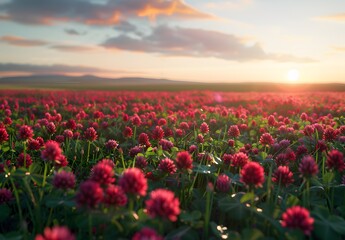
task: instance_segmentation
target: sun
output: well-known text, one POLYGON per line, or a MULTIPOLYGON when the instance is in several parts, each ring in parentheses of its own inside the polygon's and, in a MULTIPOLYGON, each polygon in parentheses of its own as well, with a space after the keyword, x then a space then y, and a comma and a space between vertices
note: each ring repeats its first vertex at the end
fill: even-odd
POLYGON ((295 82, 299 80, 300 76, 300 72, 296 69, 290 69, 287 74, 287 79, 291 82, 295 82))

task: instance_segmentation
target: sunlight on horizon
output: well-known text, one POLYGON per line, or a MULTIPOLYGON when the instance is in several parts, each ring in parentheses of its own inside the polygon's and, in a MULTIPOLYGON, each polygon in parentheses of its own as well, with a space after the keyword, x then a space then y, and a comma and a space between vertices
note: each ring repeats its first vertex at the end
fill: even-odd
POLYGON ((295 69, 290 69, 287 74, 287 79, 289 83, 295 83, 299 81, 300 79, 300 74, 299 70, 295 69))

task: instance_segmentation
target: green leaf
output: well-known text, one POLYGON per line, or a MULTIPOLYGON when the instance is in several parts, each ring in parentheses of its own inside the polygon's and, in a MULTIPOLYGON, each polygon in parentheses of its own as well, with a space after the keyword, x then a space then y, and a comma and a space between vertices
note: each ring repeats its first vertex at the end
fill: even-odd
POLYGON ((43 175, 37 174, 34 174, 30 175, 30 176, 33 182, 37 184, 38 186, 42 186, 43 184, 43 175))
POLYGON ((325 221, 317 219, 315 219, 314 226, 314 232, 316 236, 318 236, 319 239, 324 240, 330 240, 328 239, 336 240, 341 239, 340 235, 336 232, 327 224, 325 224, 325 221))
POLYGON ((10 147, 8 146, 4 146, 0 149, 4 152, 8 152, 10 149, 10 147))
POLYGON ((4 234, 0 234, 0 240, 22 240, 23 238, 22 233, 15 232, 11 232, 9 233, 2 235, 4 234))
POLYGON ((259 155, 264 161, 267 157, 269 155, 265 152, 263 151, 259 153, 259 155))
POLYGON ((254 228, 255 229, 250 228, 252 229, 247 228, 242 231, 242 238, 248 240, 256 240, 260 239, 264 237, 263 233, 259 230, 254 228))
POLYGON ((239 193, 234 196, 235 197, 228 198, 224 198, 220 200, 219 199, 218 206, 219 204, 219 209, 222 209, 222 211, 226 212, 228 217, 232 219, 239 220, 241 220, 248 216, 247 215, 248 211, 247 209, 240 201, 241 197, 245 194, 241 193, 239 193))
MULTIPOLYGON (((229 239, 228 237, 229 237, 228 230, 227 232, 227 227, 224 227, 220 225, 218 225, 214 222, 211 222, 210 225, 211 229, 214 234, 215 236, 216 234, 217 239, 229 239)), ((230 238, 230 239, 234 239, 235 238, 230 238)))
POLYGON ((199 236, 197 232, 190 227, 186 226, 182 226, 178 228, 166 235, 164 239, 169 240, 181 239, 186 240, 190 240, 199 239, 199 236))
POLYGON ((35 162, 31 164, 29 168, 29 170, 30 174, 39 173, 40 173, 41 169, 41 165, 39 163, 35 162))
POLYGON ((243 203, 251 201, 254 201, 255 197, 255 194, 253 192, 249 192, 245 194, 241 197, 240 202, 243 203))
POLYGON ((202 215, 200 211, 196 211, 196 210, 190 213, 191 212, 184 212, 180 214, 180 220, 184 222, 193 222, 200 219, 202 215))
POLYGON ((340 234, 345 235, 345 220, 342 218, 338 216, 333 215, 329 217, 328 220, 330 227, 335 231, 340 234))
POLYGON ((332 182, 334 178, 334 173, 332 172, 326 172, 323 176, 323 178, 322 179, 324 184, 326 185, 330 185, 332 182))
POLYGON ((193 172, 203 173, 204 174, 208 174, 216 172, 217 169, 213 166, 199 165, 195 165, 193 168, 193 172))
POLYGON ((290 207, 298 205, 300 201, 297 197, 293 195, 289 195, 289 196, 286 201, 287 208, 288 207, 290 207))
POLYGON ((47 207, 54 208, 59 206, 74 207, 76 206, 74 205, 76 205, 74 201, 70 199, 65 199, 58 198, 54 199, 47 199, 46 202, 45 201, 47 207))
POLYGON ((10 213, 10 209, 6 204, 2 204, 1 206, 0 204, 0 222, 3 222, 9 217, 10 213))
POLYGON ((344 236, 345 234, 345 221, 342 217, 334 215, 329 215, 329 212, 324 208, 318 208, 312 213, 315 217, 314 230, 316 234, 320 234, 322 240, 323 239, 341 239, 340 235, 344 236))

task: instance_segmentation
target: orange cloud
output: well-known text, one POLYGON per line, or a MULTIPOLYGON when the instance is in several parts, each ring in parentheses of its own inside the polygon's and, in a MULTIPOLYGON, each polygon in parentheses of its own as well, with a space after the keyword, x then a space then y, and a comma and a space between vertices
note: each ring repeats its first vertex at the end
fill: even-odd
POLYGON ((82 52, 95 50, 97 48, 90 46, 72 45, 67 45, 62 44, 58 45, 54 45, 50 47, 50 48, 61 51, 72 52, 82 52))
POLYGON ((91 19, 86 19, 84 22, 85 24, 90 25, 101 25, 105 26, 112 25, 116 24, 120 22, 120 14, 119 12, 115 12, 110 16, 102 16, 102 14, 96 14, 99 15, 97 18, 91 19))
POLYGON ((335 46, 333 47, 332 47, 335 51, 340 52, 345 52, 345 47, 339 47, 335 46))
POLYGON ((341 22, 345 22, 345 12, 343 13, 335 14, 324 16, 317 17, 316 19, 321 20, 334 21, 341 22))
POLYGON ((155 5, 149 3, 142 9, 138 10, 137 14, 141 17, 147 17, 152 20, 155 20, 156 16, 160 15, 164 15, 169 16, 176 14, 177 15, 194 18, 213 18, 212 16, 205 13, 203 13, 187 5, 180 0, 173 0, 168 3, 164 6, 153 6, 155 5))
POLYGON ((13 0, 4 4, 0 4, 0 12, 4 14, 0 15, 0 20, 4 20, 18 22, 22 24, 41 25, 52 25, 61 22, 76 22, 88 25, 111 26, 119 23, 121 16, 121 20, 133 17, 147 17, 152 20, 161 15, 182 18, 198 18, 205 19, 214 18, 213 16, 199 11, 180 0, 134 0, 108 1, 103 3, 92 1, 51 0, 41 2, 36 0, 13 0))
POLYGON ((47 44, 47 42, 46 41, 38 40, 26 39, 21 37, 15 36, 4 36, 0 38, 0 41, 5 42, 11 45, 26 47, 43 46, 47 44))

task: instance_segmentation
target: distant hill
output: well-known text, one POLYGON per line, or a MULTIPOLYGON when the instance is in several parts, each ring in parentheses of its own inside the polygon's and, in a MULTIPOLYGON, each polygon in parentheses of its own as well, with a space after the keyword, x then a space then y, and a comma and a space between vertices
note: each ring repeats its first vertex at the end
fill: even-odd
POLYGON ((184 84, 189 82, 169 80, 165 79, 141 78, 140 77, 134 78, 130 77, 120 78, 107 78, 99 77, 92 75, 76 76, 54 75, 35 75, 31 76, 22 76, 8 77, 0 78, 0 84, 15 84, 13 85, 21 84, 28 85, 35 84, 49 84, 53 85, 57 84, 61 85, 66 84, 91 84, 100 85, 104 84, 109 85, 126 85, 139 84, 143 85, 150 84, 184 84))
POLYGON ((170 91, 193 90, 233 91, 236 92, 289 92, 322 91, 345 91, 345 84, 338 83, 322 84, 289 84, 269 83, 265 82, 259 83, 253 83, 249 82, 241 83, 208 83, 180 81, 164 79, 146 78, 135 77, 117 78, 106 78, 90 75, 78 76, 52 75, 36 75, 32 76, 21 76, 0 78, 0 89, 13 88, 48 89, 65 89, 84 90, 88 89, 97 90, 135 90, 156 91, 165 90, 170 91))

